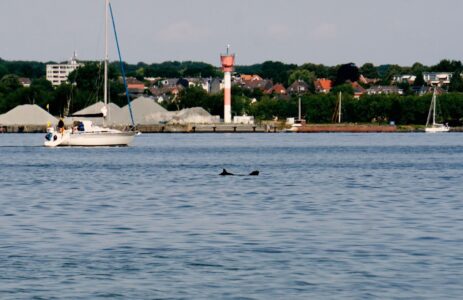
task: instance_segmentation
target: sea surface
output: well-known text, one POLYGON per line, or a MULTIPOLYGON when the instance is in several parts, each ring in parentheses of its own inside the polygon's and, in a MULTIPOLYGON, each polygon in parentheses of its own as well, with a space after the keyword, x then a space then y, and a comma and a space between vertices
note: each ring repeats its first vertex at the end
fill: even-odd
POLYGON ((0 134, 0 299, 463 299, 463 134, 454 133, 444 134, 282 134, 145 134, 137 137, 132 146, 117 148, 43 148, 43 134, 0 134), (260 170, 260 176, 217 176, 224 168, 238 175, 245 175, 254 170, 260 170))

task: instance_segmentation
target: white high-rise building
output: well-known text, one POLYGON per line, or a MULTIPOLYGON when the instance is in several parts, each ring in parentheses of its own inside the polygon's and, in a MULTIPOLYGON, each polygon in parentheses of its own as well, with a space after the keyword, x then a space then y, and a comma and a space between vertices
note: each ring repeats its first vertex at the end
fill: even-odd
POLYGON ((84 65, 79 63, 78 64, 77 59, 75 51, 74 54, 70 61, 66 64, 46 64, 46 79, 51 82, 53 86, 58 86, 65 82, 67 82, 69 74, 80 66, 84 65))

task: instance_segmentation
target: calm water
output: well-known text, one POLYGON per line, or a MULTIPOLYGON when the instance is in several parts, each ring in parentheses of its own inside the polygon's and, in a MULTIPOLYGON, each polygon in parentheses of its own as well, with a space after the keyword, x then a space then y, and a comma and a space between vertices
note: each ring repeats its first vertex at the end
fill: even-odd
POLYGON ((5 135, 0 135, 0 299, 371 299, 461 299, 463 285, 463 134, 259 134, 141 135, 131 148, 71 148, 49 149, 41 147, 43 135, 5 135), (240 176, 219 177, 222 167, 240 175, 256 169, 262 171, 259 177, 240 176))

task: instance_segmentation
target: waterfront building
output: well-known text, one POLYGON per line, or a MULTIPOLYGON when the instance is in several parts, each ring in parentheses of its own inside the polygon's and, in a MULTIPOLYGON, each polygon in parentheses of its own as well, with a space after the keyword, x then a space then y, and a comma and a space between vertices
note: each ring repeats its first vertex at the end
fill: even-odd
POLYGON ((74 54, 70 61, 66 64, 46 64, 46 79, 51 82, 53 86, 58 86, 68 81, 68 77, 70 73, 79 67, 84 65, 77 61, 76 53, 74 51, 74 54))

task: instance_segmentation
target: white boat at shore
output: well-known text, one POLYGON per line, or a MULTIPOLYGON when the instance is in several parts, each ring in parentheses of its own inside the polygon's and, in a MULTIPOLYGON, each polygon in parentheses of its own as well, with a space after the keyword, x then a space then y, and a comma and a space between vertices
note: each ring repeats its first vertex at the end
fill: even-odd
POLYGON ((305 119, 302 119, 301 112, 301 99, 299 96, 298 103, 298 118, 292 123, 290 128, 285 131, 290 132, 298 132, 300 128, 301 128, 306 125, 306 123, 305 119))
POLYGON ((447 124, 442 124, 436 123, 436 113, 437 93, 435 88, 433 94, 433 95, 429 111, 426 125, 425 130, 425 132, 430 133, 436 133, 447 132, 451 129, 450 128, 447 124), (432 124, 431 121, 431 115, 432 117, 432 124))
MULTIPOLYGON (((64 123, 58 128, 48 127, 45 139, 44 146, 48 147, 67 146, 76 146, 80 147, 93 146, 127 146, 133 141, 136 131, 124 131, 108 128, 104 125, 101 127, 94 124, 89 120, 83 119, 75 122, 71 128, 65 128, 64 123)), ((108 117, 108 18, 110 6, 109 0, 105 0, 105 47, 104 70, 104 105, 100 112, 103 119, 103 125, 108 117)), ((122 69, 125 86, 126 85, 124 72, 122 69)), ((129 101, 129 110, 130 108, 130 99, 129 101)), ((117 34, 116 41, 117 43, 117 34)))

